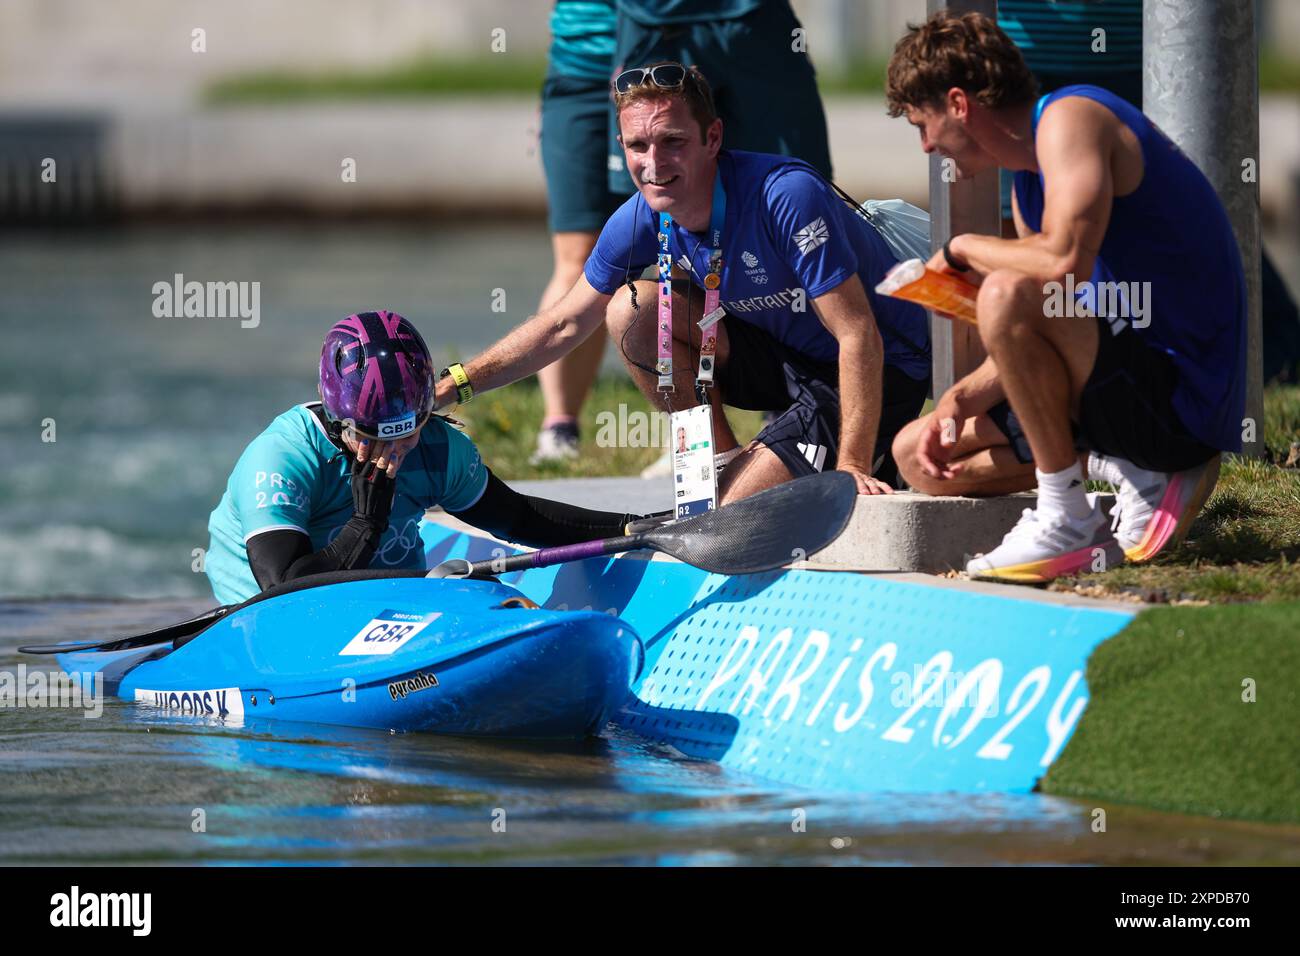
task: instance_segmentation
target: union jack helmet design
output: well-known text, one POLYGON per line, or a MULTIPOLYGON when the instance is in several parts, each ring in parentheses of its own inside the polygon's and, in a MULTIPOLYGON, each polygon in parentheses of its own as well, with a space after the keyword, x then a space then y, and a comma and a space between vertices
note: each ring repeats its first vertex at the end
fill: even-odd
POLYGON ((434 399, 434 375, 431 356, 420 334, 409 321, 397 313, 381 310, 351 315, 335 324, 328 332, 321 352, 319 388, 325 414, 331 422, 351 422, 356 431, 364 436, 385 441, 401 438, 419 429, 432 410, 434 399))

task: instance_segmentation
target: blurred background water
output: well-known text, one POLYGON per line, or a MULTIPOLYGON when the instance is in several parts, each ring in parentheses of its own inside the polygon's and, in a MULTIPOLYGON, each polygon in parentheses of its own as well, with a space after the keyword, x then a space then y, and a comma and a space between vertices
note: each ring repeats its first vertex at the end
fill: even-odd
POLYGON ((245 444, 281 411, 314 398, 320 341, 330 324, 353 311, 388 307, 413 319, 439 357, 468 356, 526 317, 549 273, 547 236, 541 224, 449 229, 415 225, 161 226, 0 236, 0 311, 7 347, 0 351, 0 441, 7 450, 0 515, 0 595, 195 595, 207 593, 205 577, 192 571, 192 549, 207 547, 207 518, 245 444), (175 272, 192 279, 251 277, 260 284, 260 324, 246 329, 238 318, 157 318, 152 312, 154 281, 171 281, 175 272), (490 310, 494 288, 504 288, 508 311, 490 310), (45 419, 54 420, 54 442, 46 441, 45 419))

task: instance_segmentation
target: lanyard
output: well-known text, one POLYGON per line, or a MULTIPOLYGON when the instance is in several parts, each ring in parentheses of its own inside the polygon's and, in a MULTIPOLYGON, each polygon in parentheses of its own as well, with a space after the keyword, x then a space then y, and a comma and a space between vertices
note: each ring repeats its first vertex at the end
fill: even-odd
POLYGON ((658 215, 659 221, 658 239, 659 249, 657 262, 658 282, 658 327, 657 332, 658 348, 656 368, 658 375, 658 390, 674 391, 673 373, 672 342, 671 256, 669 244, 672 221, 670 215, 661 211, 658 215))
MULTIPOLYGON (((717 336, 716 325, 725 313, 719 306, 722 265, 722 233, 725 220, 726 200, 719 169, 715 177, 709 228, 710 251, 708 271, 702 280, 705 288, 704 316, 699 323, 702 339, 696 382, 700 389, 711 385, 714 378, 714 358, 717 336)), ((670 214, 659 213, 659 243, 658 266, 659 301, 658 306, 658 351, 656 368, 659 390, 674 389, 672 371, 672 335, 671 254, 669 249, 672 221, 670 214)))

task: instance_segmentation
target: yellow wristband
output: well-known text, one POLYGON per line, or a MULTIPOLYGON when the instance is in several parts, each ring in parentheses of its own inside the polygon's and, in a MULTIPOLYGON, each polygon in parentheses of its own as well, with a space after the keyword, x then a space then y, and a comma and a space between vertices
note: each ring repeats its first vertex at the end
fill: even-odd
POLYGON ((447 370, 457 389, 458 401, 462 405, 468 403, 474 394, 467 373, 460 363, 449 365, 447 370))

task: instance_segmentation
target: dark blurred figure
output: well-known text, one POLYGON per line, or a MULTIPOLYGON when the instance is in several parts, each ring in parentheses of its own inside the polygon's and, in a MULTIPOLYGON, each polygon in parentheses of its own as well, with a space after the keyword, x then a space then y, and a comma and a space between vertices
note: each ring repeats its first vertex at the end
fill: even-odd
MULTIPOLYGON (((811 60, 805 50, 803 29, 787 0, 615 0, 618 11, 614 72, 668 60, 698 67, 711 86, 717 111, 724 124, 724 138, 729 149, 789 155, 805 160, 829 179, 831 166, 825 116, 811 60)), ((609 187, 627 197, 635 189, 624 167, 612 101, 609 110, 609 187)))

